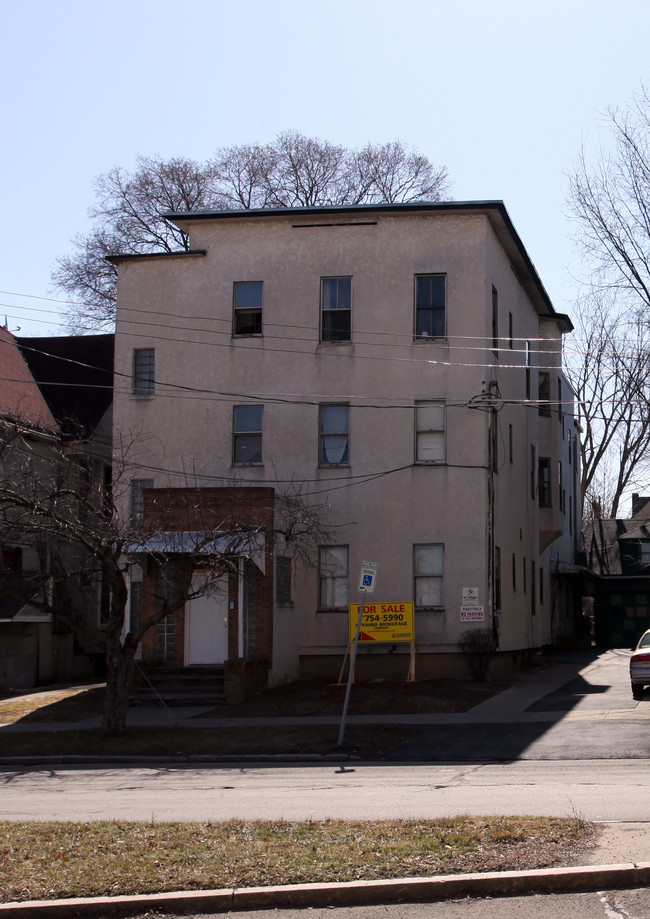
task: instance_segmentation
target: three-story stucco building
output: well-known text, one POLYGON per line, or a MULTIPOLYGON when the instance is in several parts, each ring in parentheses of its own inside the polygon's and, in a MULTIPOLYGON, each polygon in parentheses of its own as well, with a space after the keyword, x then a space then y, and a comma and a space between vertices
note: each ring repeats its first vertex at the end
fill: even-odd
MULTIPOLYGON (((362 561, 378 563, 376 600, 414 602, 418 676, 464 673, 457 642, 470 627, 491 630, 504 661, 571 634, 580 605, 557 574, 558 562, 572 562, 579 531, 578 451, 572 394, 561 371, 562 335, 572 329, 567 317, 556 312, 501 202, 442 203, 169 214, 190 237, 192 249, 175 255, 119 256, 115 405, 116 444, 129 442, 128 467, 132 513, 145 514, 153 494, 160 505, 172 489, 264 488, 277 497, 297 492, 310 504, 327 505, 328 540, 314 548, 312 568, 293 559, 291 545, 277 540, 246 585, 245 562, 218 615, 225 633, 206 653, 209 618, 198 648, 192 638, 191 605, 178 618, 166 651, 160 640, 144 647, 145 660, 165 659, 187 665, 206 655, 245 668, 247 659, 272 684, 302 676, 337 677, 348 642, 348 604, 360 600, 357 587, 362 561)), ((360 676, 406 676, 405 648, 381 645, 362 649, 360 676)))

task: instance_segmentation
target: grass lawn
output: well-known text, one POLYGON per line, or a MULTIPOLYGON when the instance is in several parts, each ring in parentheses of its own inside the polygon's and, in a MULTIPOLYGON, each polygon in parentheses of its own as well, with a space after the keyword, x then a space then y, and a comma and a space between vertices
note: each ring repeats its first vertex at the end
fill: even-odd
POLYGON ((574 863, 580 852, 592 844, 593 826, 575 818, 460 818, 429 821, 389 821, 353 822, 338 820, 294 822, 232 821, 217 823, 104 823, 0 822, 0 901, 139 894, 173 891, 426 876, 484 871, 540 868, 574 863))

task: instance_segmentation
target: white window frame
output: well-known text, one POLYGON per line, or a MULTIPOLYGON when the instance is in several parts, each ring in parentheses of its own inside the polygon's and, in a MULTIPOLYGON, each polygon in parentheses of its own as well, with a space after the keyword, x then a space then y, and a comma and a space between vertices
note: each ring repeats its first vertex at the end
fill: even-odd
POLYGON ((446 463, 446 406, 444 401, 438 400, 420 401, 415 403, 415 460, 417 464, 440 465, 446 463))
POLYGON ((232 464, 240 466, 262 465, 263 461, 263 405, 257 404, 233 406, 232 429, 232 464), (259 441, 259 456, 254 459, 243 459, 241 453, 246 444, 250 445, 259 441), (256 419, 245 421, 245 411, 252 409, 259 411, 259 425, 250 426, 256 419))
POLYGON ((133 395, 140 397, 151 397, 155 395, 155 348, 136 348, 133 353, 133 395))
POLYGON ((440 543, 413 544, 413 596, 416 610, 439 610, 444 608, 444 544, 440 543))
POLYGON ((347 611, 348 607, 349 572, 349 548, 346 544, 335 546, 320 546, 318 550, 318 561, 319 565, 318 578, 318 609, 322 611, 347 611))
POLYGON ((348 466, 350 454, 350 412, 348 403, 324 403, 319 406, 319 466, 348 466), (328 409, 345 409, 345 425, 340 427, 332 426, 331 422, 327 420, 328 409), (327 458, 329 452, 334 458, 335 452, 340 455, 342 459, 327 458))

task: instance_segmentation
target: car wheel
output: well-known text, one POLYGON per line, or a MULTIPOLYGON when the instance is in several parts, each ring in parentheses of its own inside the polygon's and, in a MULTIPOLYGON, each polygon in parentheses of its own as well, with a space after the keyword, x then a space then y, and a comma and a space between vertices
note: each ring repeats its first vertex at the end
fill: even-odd
POLYGON ((644 685, 632 682, 631 685, 632 691, 632 695, 634 700, 641 700, 644 695, 644 685))

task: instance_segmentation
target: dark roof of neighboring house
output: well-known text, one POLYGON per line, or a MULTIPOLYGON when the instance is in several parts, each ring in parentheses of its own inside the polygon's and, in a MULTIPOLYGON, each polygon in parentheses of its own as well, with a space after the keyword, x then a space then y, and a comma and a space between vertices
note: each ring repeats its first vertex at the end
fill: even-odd
POLYGON ((96 427, 112 403, 113 385, 114 334, 101 335, 24 338, 17 339, 22 352, 53 414, 67 434, 77 436, 88 436, 96 427))
POLYGON ((611 518, 607 519, 595 519, 587 549, 588 566, 598 574, 607 576, 622 574, 621 554, 621 543, 637 541, 650 541, 650 519, 618 519, 611 518))
POLYGON ((58 431, 58 425, 36 382, 34 377, 18 346, 17 340, 7 329, 0 327, 0 416, 7 418, 20 419, 37 429, 51 433, 58 431))

